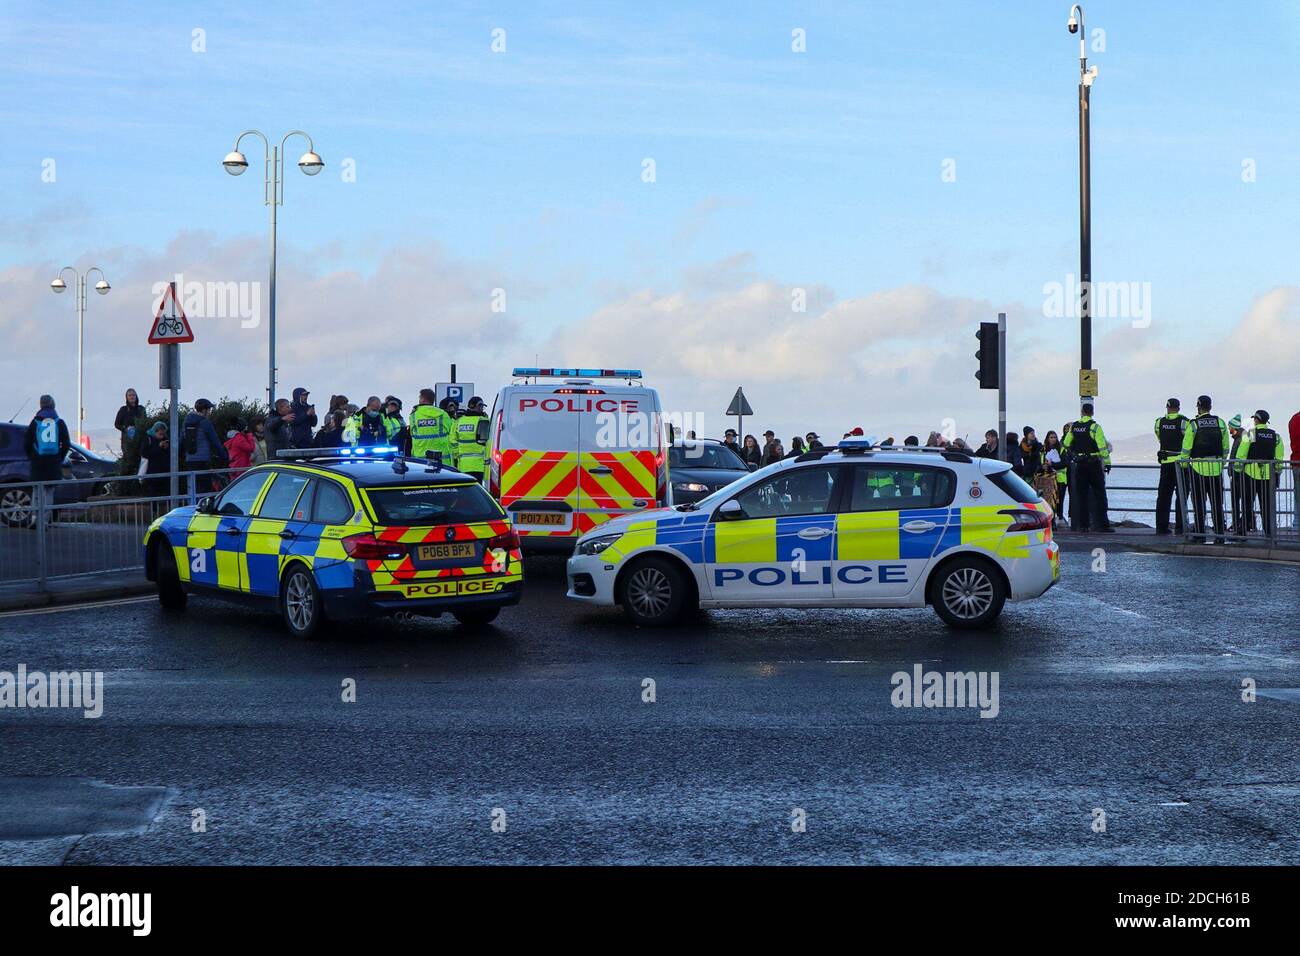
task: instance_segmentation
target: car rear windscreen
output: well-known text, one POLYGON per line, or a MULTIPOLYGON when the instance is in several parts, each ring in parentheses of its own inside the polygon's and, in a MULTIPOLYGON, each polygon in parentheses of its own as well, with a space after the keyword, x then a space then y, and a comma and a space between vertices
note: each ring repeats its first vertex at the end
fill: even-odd
POLYGON ((671 468, 696 468, 747 471, 745 463, 730 449, 713 444, 687 442, 682 445, 675 445, 669 451, 669 464, 671 468))
POLYGON ((502 512, 479 484, 462 484, 418 487, 367 488, 365 494, 380 524, 392 526, 418 526, 468 523, 502 519, 502 512))
POLYGON ((1013 471, 1009 470, 989 474, 989 479, 1001 490, 1018 503, 1038 503, 1043 501, 1037 491, 1013 471))

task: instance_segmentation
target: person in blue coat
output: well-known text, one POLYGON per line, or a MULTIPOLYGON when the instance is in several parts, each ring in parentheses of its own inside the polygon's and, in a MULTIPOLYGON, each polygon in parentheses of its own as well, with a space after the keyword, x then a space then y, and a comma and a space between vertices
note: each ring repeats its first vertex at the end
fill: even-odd
MULTIPOLYGON (((185 419, 182 427, 183 447, 186 468, 191 471, 203 471, 223 467, 228 459, 227 452, 210 419, 213 404, 205 398, 200 398, 185 419)), ((196 478, 196 488, 206 493, 216 491, 220 484, 214 475, 206 475, 196 478)))

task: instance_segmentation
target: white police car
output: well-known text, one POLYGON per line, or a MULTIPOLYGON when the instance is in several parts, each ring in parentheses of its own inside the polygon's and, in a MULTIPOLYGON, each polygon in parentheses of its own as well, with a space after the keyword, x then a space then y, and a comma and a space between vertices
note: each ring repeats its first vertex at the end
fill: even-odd
POLYGON ((918 607, 930 604, 951 627, 986 627, 998 617, 1005 601, 1040 597, 1059 578, 1059 550, 1052 538, 1050 506, 1005 463, 940 449, 881 449, 863 441, 847 443, 772 464, 694 503, 614 519, 579 538, 567 567, 570 598, 598 605, 622 605, 634 624, 670 626, 692 607, 918 607))

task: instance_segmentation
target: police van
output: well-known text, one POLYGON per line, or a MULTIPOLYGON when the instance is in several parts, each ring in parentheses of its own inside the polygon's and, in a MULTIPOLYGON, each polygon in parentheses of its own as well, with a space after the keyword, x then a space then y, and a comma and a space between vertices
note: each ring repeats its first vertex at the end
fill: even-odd
POLYGON ((514 382, 497 393, 489 420, 488 492, 505 508, 526 550, 572 551, 574 541, 585 533, 617 518, 668 504, 666 451, 660 397, 655 389, 643 385, 640 369, 514 368, 514 382))
POLYGON ((947 624, 960 628, 987 627, 999 616, 1005 601, 1038 598, 1059 579, 1059 549, 1052 537, 1050 506, 1005 463, 948 450, 875 448, 870 443, 848 442, 769 465, 693 503, 613 520, 581 536, 567 565, 569 598, 598 605, 621 605, 634 624, 670 626, 692 608, 782 607, 873 608, 931 606, 947 624))

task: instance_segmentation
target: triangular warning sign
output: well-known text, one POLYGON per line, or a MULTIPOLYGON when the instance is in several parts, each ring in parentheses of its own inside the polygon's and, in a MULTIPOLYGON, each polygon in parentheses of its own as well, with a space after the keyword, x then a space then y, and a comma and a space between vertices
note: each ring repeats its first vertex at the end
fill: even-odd
POLYGON ((175 283, 171 281, 164 293, 152 323, 148 343, 157 345, 194 342, 194 336, 176 292, 175 283), (169 296, 172 302, 173 307, 171 316, 163 316, 169 296))
POLYGON ((743 388, 738 388, 724 416, 731 417, 735 416, 752 417, 754 413, 743 393, 743 388))

